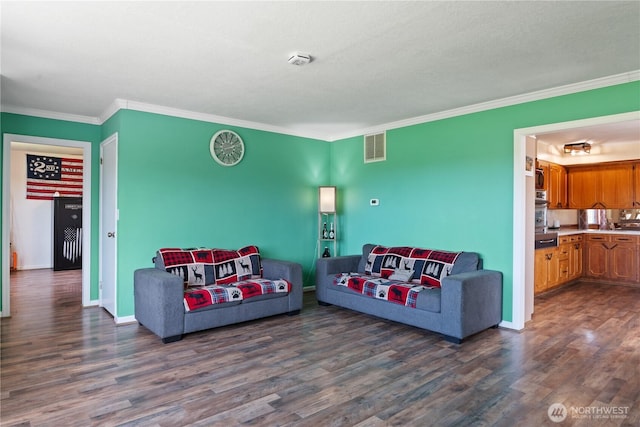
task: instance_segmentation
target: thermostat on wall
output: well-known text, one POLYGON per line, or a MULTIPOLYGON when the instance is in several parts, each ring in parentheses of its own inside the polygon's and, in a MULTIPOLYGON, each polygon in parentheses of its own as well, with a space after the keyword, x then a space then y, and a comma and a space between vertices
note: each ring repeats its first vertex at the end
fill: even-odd
POLYGON ((375 198, 371 199, 370 200, 370 206, 378 206, 379 204, 379 199, 375 198))

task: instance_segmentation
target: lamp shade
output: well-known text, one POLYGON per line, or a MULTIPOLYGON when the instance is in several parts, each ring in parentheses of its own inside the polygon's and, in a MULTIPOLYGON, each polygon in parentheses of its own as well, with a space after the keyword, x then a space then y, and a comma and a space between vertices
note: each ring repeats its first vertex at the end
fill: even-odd
POLYGON ((336 213, 336 186, 321 186, 319 188, 318 211, 321 213, 336 213))

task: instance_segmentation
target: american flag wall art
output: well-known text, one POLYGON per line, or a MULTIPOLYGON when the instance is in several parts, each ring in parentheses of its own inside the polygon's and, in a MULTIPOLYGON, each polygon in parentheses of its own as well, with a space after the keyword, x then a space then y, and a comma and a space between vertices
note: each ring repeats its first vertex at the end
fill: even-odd
POLYGON ((53 200, 55 192, 62 197, 82 197, 83 181, 83 159, 65 158, 61 158, 43 155, 38 155, 26 154, 27 170, 26 198, 40 200, 53 200))

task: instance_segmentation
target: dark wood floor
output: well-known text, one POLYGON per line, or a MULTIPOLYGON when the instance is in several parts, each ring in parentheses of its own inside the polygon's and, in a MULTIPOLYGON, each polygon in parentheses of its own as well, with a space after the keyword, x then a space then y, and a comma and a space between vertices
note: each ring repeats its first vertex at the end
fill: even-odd
POLYGON ((441 426, 640 425, 640 288, 582 283, 537 298, 535 318, 522 333, 500 329, 488 330, 457 346, 431 333, 333 307, 318 307, 311 292, 305 295, 305 306, 300 316, 281 316, 187 335, 182 341, 166 345, 144 328, 134 324, 116 327, 111 317, 99 307, 81 309, 81 273, 43 270, 11 274, 12 317, 1 320, 1 425, 37 426, 141 425, 158 426, 200 425, 313 426, 441 426), (552 423, 546 412, 553 403, 561 403, 572 412, 563 423, 552 423), (618 419, 602 413, 618 412, 618 419))

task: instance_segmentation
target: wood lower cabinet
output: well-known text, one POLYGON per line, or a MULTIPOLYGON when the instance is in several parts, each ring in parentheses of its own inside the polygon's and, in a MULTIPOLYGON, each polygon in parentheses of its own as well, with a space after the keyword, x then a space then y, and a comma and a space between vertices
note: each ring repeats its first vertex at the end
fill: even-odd
POLYGON ((560 236, 558 247, 552 248, 539 249, 535 251, 534 286, 534 293, 537 294, 551 289, 574 280, 582 276, 583 270, 583 235, 576 235, 560 236))
POLYGON ((538 294, 583 277, 606 281, 612 281, 636 284, 640 282, 640 235, 610 234, 603 233, 593 234, 587 233, 562 236, 558 239, 559 247, 536 250, 534 260, 534 293, 538 294))
POLYGON ((559 249, 557 247, 551 248, 539 249, 535 251, 535 257, 534 261, 535 265, 534 270, 534 293, 537 294, 548 290, 554 287, 558 284, 559 276, 559 249))
POLYGON ((569 236, 562 236, 561 241, 562 245, 566 245, 569 255, 569 265, 568 280, 573 280, 581 277, 583 273, 583 235, 571 235, 569 236))
POLYGON ((595 234, 586 236, 586 252, 585 256, 586 272, 586 276, 594 279, 611 280, 637 283, 640 279, 638 269, 639 265, 640 249, 638 236, 611 234, 595 234))

